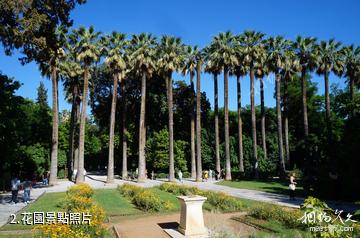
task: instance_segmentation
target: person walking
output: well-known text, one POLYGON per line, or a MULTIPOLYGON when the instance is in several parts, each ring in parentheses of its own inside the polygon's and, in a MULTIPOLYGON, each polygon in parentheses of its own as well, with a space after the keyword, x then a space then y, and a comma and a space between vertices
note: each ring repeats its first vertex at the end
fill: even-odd
POLYGON ((295 180, 296 180, 295 175, 295 173, 292 173, 290 176, 289 192, 290 201, 291 200, 295 200, 295 196, 296 184, 297 184, 295 180))
POLYGON ((23 183, 22 186, 23 184, 24 192, 24 198, 23 196, 24 202, 25 204, 29 204, 30 200, 30 192, 32 187, 31 182, 31 180, 30 182, 27 178, 23 183))
POLYGON ((20 184, 20 181, 15 175, 11 181, 12 198, 10 202, 11 203, 13 204, 18 202, 17 200, 18 192, 20 184))
POLYGON ((178 177, 180 182, 182 183, 183 182, 182 179, 183 175, 181 170, 179 170, 178 173, 178 177))

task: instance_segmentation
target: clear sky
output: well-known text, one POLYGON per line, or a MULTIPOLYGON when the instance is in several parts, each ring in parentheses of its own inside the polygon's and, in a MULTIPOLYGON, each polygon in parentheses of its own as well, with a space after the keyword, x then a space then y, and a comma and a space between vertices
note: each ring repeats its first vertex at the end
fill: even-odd
MULTIPOLYGON (((230 30, 237 35, 245 30, 253 30, 260 31, 270 36, 280 35, 293 40, 297 35, 306 36, 314 36, 321 40, 326 40, 333 38, 345 44, 351 44, 360 45, 360 0, 345 0, 341 1, 329 0, 267 0, 249 1, 223 0, 219 1, 211 0, 180 0, 164 1, 157 0, 149 1, 89 0, 86 4, 78 7, 71 13, 74 20, 74 27, 93 25, 99 32, 108 33, 114 30, 130 35, 135 33, 148 32, 160 37, 164 34, 172 35, 181 37, 184 43, 202 47, 210 43, 212 37, 220 32, 230 30)), ((49 103, 51 103, 51 84, 48 79, 42 78, 35 63, 22 66, 18 61, 19 53, 7 58, 1 47, 0 54, 0 69, 3 73, 16 78, 23 84, 18 94, 32 99, 36 99, 36 89, 42 79, 48 90, 49 103)), ((265 104, 270 107, 275 106, 273 75, 265 81, 265 104)), ((210 75, 202 74, 201 89, 205 92, 213 105, 213 82, 210 75)), ((231 110, 236 110, 236 85, 235 78, 230 78, 229 87, 229 102, 231 110)), ((242 105, 249 104, 249 78, 245 76, 242 80, 242 105)), ((60 100, 59 105, 61 110, 71 108, 64 100, 63 88, 60 87, 59 91, 60 100)), ((222 77, 219 77, 219 105, 223 106, 223 84, 222 77)), ((323 78, 314 74, 313 79, 319 85, 319 94, 323 94, 323 78)), ((331 75, 330 81, 344 87, 343 80, 331 75)), ((174 75, 174 79, 188 79, 178 75, 174 75)), ((259 94, 257 93, 256 103, 259 103, 259 94)), ((260 84, 256 84, 257 90, 260 84)))

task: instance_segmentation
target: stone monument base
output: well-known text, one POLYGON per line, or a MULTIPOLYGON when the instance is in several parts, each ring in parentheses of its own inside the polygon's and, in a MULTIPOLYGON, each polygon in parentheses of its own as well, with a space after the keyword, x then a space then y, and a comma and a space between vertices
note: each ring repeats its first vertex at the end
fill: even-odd
POLYGON ((180 230, 172 229, 164 229, 164 230, 170 237, 175 238, 209 238, 211 234, 210 235, 210 231, 206 229, 206 230, 205 234, 199 235, 192 235, 186 236, 179 231, 180 230))

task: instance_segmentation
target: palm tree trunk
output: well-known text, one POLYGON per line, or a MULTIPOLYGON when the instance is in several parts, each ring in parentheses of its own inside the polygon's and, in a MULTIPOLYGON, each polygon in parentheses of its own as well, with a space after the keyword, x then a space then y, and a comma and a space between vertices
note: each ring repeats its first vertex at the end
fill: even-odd
POLYGON ((231 180, 231 170, 230 157, 229 138, 229 119, 228 100, 228 75, 229 71, 227 66, 225 66, 224 69, 224 114, 225 134, 225 152, 226 164, 225 168, 226 168, 225 180, 231 180))
POLYGON ((256 129, 256 116, 255 107, 254 88, 254 71, 252 67, 250 70, 250 92, 251 110, 251 114, 252 134, 253 151, 254 168, 255 176, 257 179, 258 175, 258 168, 257 149, 256 129))
POLYGON ((145 116, 146 90, 146 74, 147 73, 143 72, 141 84, 141 104, 140 115, 139 136, 139 151, 138 172, 138 182, 144 182, 146 178, 146 170, 145 149, 146 140, 145 121, 145 116))
POLYGON ((125 94, 125 80, 123 79, 121 79, 121 86, 122 106, 122 179, 127 179, 128 175, 127 166, 127 133, 128 135, 127 129, 126 122, 127 104, 125 94))
POLYGON ((237 94, 238 112, 238 139, 239 165, 239 170, 240 172, 244 172, 243 157, 243 144, 242 131, 242 127, 241 108, 241 80, 240 75, 237 75, 237 94))
POLYGON ((84 72, 84 82, 83 89, 82 102, 82 106, 80 122, 79 143, 79 150, 78 169, 76 179, 76 183, 79 183, 84 182, 85 178, 84 177, 84 146, 85 134, 86 114, 87 99, 88 89, 89 69, 89 65, 85 65, 84 72))
POLYGON ((196 181, 201 181, 202 175, 202 169, 201 150, 201 98, 200 83, 201 65, 202 64, 198 63, 197 67, 197 71, 196 90, 196 146, 197 168, 197 172, 196 181))
POLYGON ((195 147, 195 115, 194 108, 195 110, 194 95, 194 84, 193 79, 194 75, 191 71, 190 75, 191 89, 191 112, 191 177, 192 179, 196 179, 196 166, 195 147))
POLYGON ((307 163, 308 155, 308 136, 309 132, 308 127, 308 123, 307 104, 307 88, 306 83, 307 85, 306 73, 306 69, 303 69, 301 75, 301 83, 302 99, 303 115, 304 133, 304 138, 305 156, 305 163, 307 163))
POLYGON ((281 80, 281 75, 278 73, 276 73, 276 89, 275 87, 276 93, 276 105, 277 119, 278 145, 279 153, 279 157, 280 171, 281 175, 284 175, 285 173, 285 166, 283 152, 283 147, 282 128, 281 108, 280 102, 281 98, 280 88, 281 80))
MULTIPOLYGON (((354 77, 355 77, 354 74, 350 74, 352 75, 349 75, 349 87, 350 97, 350 101, 352 104, 354 97, 354 86, 355 88, 354 77)), ((352 112, 352 116, 356 115, 355 114, 355 110, 353 107, 352 112)))
POLYGON ((288 102, 289 98, 288 91, 288 87, 289 77, 287 76, 285 76, 284 85, 284 130, 285 144, 286 160, 289 164, 290 162, 290 156, 289 141, 288 122, 288 106, 289 106, 288 102))
POLYGON ((267 159, 267 155, 266 140, 266 131, 265 126, 266 128, 265 118, 265 114, 264 97, 264 89, 263 78, 260 78, 260 88, 261 106, 261 126, 262 142, 262 146, 264 154, 264 159, 267 159))
POLYGON ((118 81, 119 79, 117 74, 113 74, 113 87, 112 98, 111 109, 110 122, 109 143, 109 152, 107 174, 107 183, 112 183, 114 180, 114 139, 115 123, 116 109, 117 97, 117 93, 118 81))
MULTIPOLYGON (((77 84, 73 86, 72 95, 72 104, 71 113, 70 124, 69 143, 69 154, 68 169, 71 173, 75 168, 74 168, 75 148, 75 143, 76 129, 75 131, 78 116, 77 113, 78 110, 77 107, 78 94, 77 96, 78 88, 77 84)), ((70 172, 69 175, 71 174, 70 172)))
POLYGON ((172 81, 172 72, 169 72, 168 75, 168 102, 169 130, 169 181, 174 181, 175 179, 174 160, 174 150, 173 152, 174 146, 174 140, 173 121, 173 100, 172 81))
POLYGON ((330 112, 331 114, 330 107, 330 103, 329 86, 329 72, 325 72, 324 74, 325 88, 325 96, 326 114, 326 119, 328 139, 328 145, 331 146, 332 133, 331 122, 331 117, 330 112))
POLYGON ((51 70, 52 92, 52 102, 53 106, 52 111, 52 139, 51 156, 50 173, 49 184, 51 185, 55 185, 57 181, 58 161, 58 102, 58 87, 57 70, 55 66, 51 66, 51 70))
POLYGON ((80 112, 81 100, 79 96, 80 95, 80 91, 78 88, 76 99, 77 97, 76 104, 76 116, 75 135, 75 139, 76 137, 74 144, 75 149, 74 150, 74 158, 73 167, 75 171, 75 168, 78 172, 79 153, 79 133, 78 135, 79 129, 81 113, 80 112))
POLYGON ((220 160, 219 143, 219 132, 218 113, 218 74, 216 73, 214 73, 214 113, 215 131, 215 146, 216 164, 216 169, 218 173, 219 174, 220 174, 221 168, 220 160))

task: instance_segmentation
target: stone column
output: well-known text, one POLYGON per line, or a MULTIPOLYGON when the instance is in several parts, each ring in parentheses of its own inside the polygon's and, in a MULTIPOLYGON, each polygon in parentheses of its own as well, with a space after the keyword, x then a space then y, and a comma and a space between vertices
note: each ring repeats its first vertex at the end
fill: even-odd
POLYGON ((179 196, 177 197, 181 205, 180 225, 178 229, 183 235, 188 236, 207 236, 207 230, 204 225, 204 221, 202 207, 203 204, 207 198, 205 197, 199 196, 179 196))

